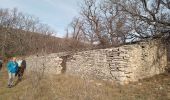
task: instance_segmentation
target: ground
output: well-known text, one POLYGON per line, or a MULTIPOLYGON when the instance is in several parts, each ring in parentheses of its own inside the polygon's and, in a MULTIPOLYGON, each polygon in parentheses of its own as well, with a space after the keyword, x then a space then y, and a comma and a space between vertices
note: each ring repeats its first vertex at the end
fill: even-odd
POLYGON ((160 75, 156 75, 150 78, 142 79, 144 80, 139 80, 139 82, 131 83, 127 85, 123 86, 117 85, 111 82, 102 81, 98 80, 87 80, 81 79, 77 77, 69 76, 65 75, 61 75, 41 77, 39 76, 43 76, 39 73, 25 73, 25 75, 22 81, 18 83, 15 87, 11 88, 7 88, 7 81, 8 77, 7 72, 5 68, 4 67, 1 71, 0 76, 0 100, 170 100, 170 74, 168 73, 164 73, 160 75))

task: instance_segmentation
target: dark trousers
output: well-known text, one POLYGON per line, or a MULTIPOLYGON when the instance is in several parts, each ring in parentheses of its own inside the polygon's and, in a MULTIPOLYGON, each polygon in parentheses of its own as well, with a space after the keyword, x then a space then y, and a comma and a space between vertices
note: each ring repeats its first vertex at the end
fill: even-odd
POLYGON ((2 63, 0 61, 0 71, 2 68, 2 63))
POLYGON ((23 67, 19 67, 17 72, 16 75, 17 77, 18 75, 18 79, 21 80, 24 73, 25 68, 23 67))

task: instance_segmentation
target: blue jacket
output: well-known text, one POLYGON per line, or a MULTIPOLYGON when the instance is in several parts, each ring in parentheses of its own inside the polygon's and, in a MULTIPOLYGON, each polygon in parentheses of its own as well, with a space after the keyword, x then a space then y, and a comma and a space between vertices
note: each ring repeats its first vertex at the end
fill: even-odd
POLYGON ((18 70, 18 64, 16 62, 10 61, 7 63, 7 68, 9 72, 14 73, 16 73, 18 70))

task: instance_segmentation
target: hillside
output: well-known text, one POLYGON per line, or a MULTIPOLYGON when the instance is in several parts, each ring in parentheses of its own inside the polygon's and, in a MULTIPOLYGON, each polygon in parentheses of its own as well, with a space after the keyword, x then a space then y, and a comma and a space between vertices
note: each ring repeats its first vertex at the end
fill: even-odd
POLYGON ((57 37, 51 34, 40 33, 27 31, 16 29, 8 28, 10 29, 0 27, 0 56, 4 55, 8 57, 8 56, 19 55, 30 55, 43 52, 49 53, 53 53, 60 52, 69 51, 79 49, 81 48, 82 49, 86 48, 88 45, 79 41, 73 40, 75 39, 67 38, 63 38, 57 37))
POLYGON ((47 24, 42 23, 38 18, 32 15, 27 14, 19 11, 18 10, 17 8, 10 9, 6 8, 7 9, 1 8, 0 9, 0 56, 6 57, 22 55, 30 55, 39 53, 43 52, 48 53, 53 53, 66 51, 74 49, 78 49, 80 48, 82 49, 86 47, 86 44, 82 43, 71 38, 62 38, 56 37, 57 33, 54 29, 53 29, 47 24))
POLYGON ((80 78, 65 75, 61 75, 44 77, 39 77, 38 73, 26 73, 26 74, 23 80, 14 87, 12 88, 7 88, 7 72, 5 68, 3 68, 2 72, 0 75, 0 100, 169 100, 170 98, 170 74, 166 73, 149 78, 143 79, 144 80, 139 80, 139 82, 131 83, 128 85, 122 86, 114 84, 114 83, 96 80, 88 80, 78 79, 80 78))

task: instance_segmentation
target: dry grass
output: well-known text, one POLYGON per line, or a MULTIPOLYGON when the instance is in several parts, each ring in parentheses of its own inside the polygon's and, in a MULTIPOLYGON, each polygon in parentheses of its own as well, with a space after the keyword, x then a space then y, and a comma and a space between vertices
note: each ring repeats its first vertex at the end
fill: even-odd
POLYGON ((14 87, 12 88, 7 88, 7 73, 5 69, 3 69, 1 74, 0 77, 0 100, 170 100, 170 74, 167 74, 157 75, 151 78, 145 79, 135 83, 130 83, 129 85, 121 86, 114 84, 114 83, 97 80, 86 80, 71 76, 63 75, 52 76, 46 77, 36 77, 39 76, 35 73, 27 74, 21 82, 14 87))

